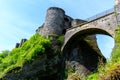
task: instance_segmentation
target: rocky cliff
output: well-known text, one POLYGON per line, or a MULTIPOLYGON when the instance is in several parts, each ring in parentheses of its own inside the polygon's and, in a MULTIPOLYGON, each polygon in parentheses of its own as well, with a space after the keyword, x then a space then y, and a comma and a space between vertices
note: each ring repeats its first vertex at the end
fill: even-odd
MULTIPOLYGON (((79 44, 77 42, 73 45, 69 47, 68 52, 70 53, 65 53, 64 52, 65 56, 61 54, 60 48, 61 44, 60 45, 59 41, 55 42, 51 42, 51 46, 45 48, 45 52, 43 54, 35 49, 35 52, 31 55, 35 55, 37 52, 37 56, 36 56, 30 60, 24 63, 20 66, 16 65, 14 65, 14 67, 6 70, 7 66, 8 67, 12 65, 6 66, 6 68, 2 71, 4 72, 4 76, 1 77, 2 80, 64 80, 71 72, 74 73, 82 74, 82 73, 86 76, 92 72, 97 69, 97 64, 99 61, 98 55, 96 51, 84 40, 78 40, 79 44), (78 44, 77 45, 77 46, 74 45, 78 44)), ((23 57, 21 56, 26 55, 24 58, 25 59, 27 59, 27 56, 31 53, 27 53, 28 51, 27 49, 24 53, 21 53, 23 48, 24 49, 27 45, 28 47, 27 42, 28 44, 31 40, 31 39, 27 41, 26 41, 24 45, 16 49, 22 48, 21 49, 18 53, 14 53, 14 55, 20 54, 19 55, 17 58, 23 57)), ((35 40, 35 46, 40 45, 39 42, 40 41, 36 42, 35 40)), ((34 46, 32 46, 30 47, 34 49, 34 46)), ((18 60, 14 64, 17 64, 18 60)), ((9 56, 5 57, 8 58, 9 58, 9 56)), ((3 63, 0 63, 3 65, 4 61, 3 63)), ((9 53, 12 54, 12 53, 13 52, 9 53)), ((12 57, 15 58, 17 57, 12 57)), ((5 63, 8 64, 10 63, 5 63)), ((40 37, 39 39, 41 39, 40 37)), ((91 39, 90 41, 92 41, 91 39)), ((41 45, 43 45, 42 43, 41 45)), ((45 44, 44 46, 46 46, 45 44)), ((13 63, 11 64, 13 65, 13 63)), ((34 45, 34 42, 33 43, 34 45)), ((30 51, 31 52, 32 50, 30 51)))

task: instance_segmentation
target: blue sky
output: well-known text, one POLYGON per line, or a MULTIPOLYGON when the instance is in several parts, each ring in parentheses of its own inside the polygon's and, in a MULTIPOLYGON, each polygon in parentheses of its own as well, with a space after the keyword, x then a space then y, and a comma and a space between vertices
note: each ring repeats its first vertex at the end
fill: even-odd
MULTIPOLYGON (((9 50, 10 50, 15 47, 15 44, 21 40, 23 38, 28 38, 34 34, 36 29, 41 25, 44 23, 45 19, 46 11, 49 7, 54 7, 52 6, 59 7, 65 10, 66 14, 76 19, 77 18, 81 19, 85 19, 102 12, 113 7, 114 7, 114 0, 76 0, 72 1, 68 0, 0 0, 0 51, 8 49, 9 50)), ((114 44, 114 43, 113 39, 107 36, 97 36, 99 45, 102 50, 103 54, 107 56, 107 57, 110 55, 110 51, 114 44)))

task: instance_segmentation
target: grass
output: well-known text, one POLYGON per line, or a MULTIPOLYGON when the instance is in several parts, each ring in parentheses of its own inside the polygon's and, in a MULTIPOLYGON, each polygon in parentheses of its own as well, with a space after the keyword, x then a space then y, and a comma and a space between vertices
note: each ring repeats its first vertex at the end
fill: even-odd
MULTIPOLYGON (((7 56, 3 57, 0 56, 0 78, 1 78, 7 73, 13 70, 14 69, 19 69, 26 63, 30 63, 39 55, 43 55, 45 54, 45 50, 50 47, 51 44, 49 39, 46 38, 37 34, 33 35, 30 39, 31 40, 26 41, 20 48, 14 48, 7 56)), ((0 54, 0 55, 4 55, 4 53, 0 54)), ((17 73, 17 70, 16 71, 17 73)))
POLYGON ((64 41, 64 35, 60 36, 58 38, 58 43, 60 43, 62 45, 64 41))

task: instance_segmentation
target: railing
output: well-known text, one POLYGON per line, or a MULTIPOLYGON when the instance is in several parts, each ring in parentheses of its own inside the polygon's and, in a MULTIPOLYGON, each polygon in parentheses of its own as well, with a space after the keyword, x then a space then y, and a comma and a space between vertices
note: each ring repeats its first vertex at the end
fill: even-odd
POLYGON ((86 19, 86 21, 91 21, 101 17, 112 13, 114 12, 114 8, 110 8, 112 9, 109 9, 103 12, 91 17, 86 19))

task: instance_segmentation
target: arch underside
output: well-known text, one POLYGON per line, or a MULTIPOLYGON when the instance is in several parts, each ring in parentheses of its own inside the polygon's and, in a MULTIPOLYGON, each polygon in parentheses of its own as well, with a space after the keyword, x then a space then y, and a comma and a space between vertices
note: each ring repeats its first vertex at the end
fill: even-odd
POLYGON ((83 27, 84 28, 77 27, 81 29, 76 29, 68 31, 67 33, 66 31, 64 43, 61 49, 61 51, 64 51, 64 49, 67 45, 68 43, 69 45, 69 41, 70 42, 75 38, 85 38, 86 36, 98 34, 102 34, 107 35, 114 38, 114 31, 109 30, 109 28, 107 29, 100 27, 101 28, 95 27, 89 27, 85 28, 83 27))

